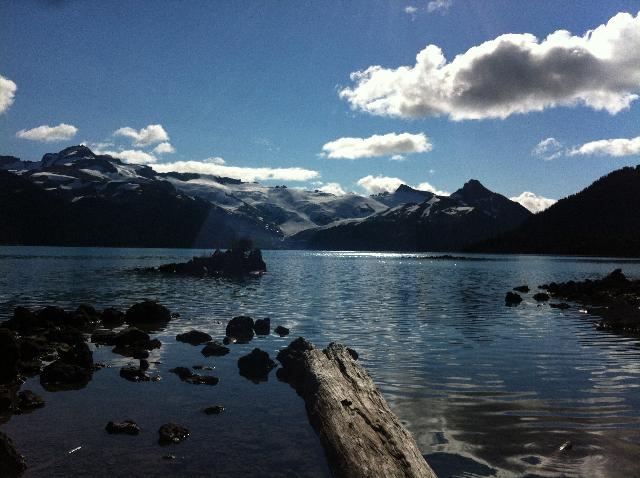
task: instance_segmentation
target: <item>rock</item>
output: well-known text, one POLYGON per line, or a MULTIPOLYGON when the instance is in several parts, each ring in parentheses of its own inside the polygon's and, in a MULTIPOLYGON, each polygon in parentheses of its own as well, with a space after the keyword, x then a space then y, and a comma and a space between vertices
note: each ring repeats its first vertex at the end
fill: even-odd
POLYGON ((43 369, 40 375, 40 384, 48 391, 53 391, 82 388, 88 383, 92 375, 92 369, 75 364, 69 363, 62 359, 58 359, 47 366, 43 369))
POLYGON ((200 345, 208 342, 212 340, 212 337, 207 333, 195 330, 190 330, 190 331, 176 336, 176 340, 182 342, 188 343, 192 345, 200 345))
POLYGON ((93 365, 93 355, 88 345, 84 342, 78 342, 70 347, 69 349, 63 352, 59 352, 60 359, 68 363, 82 367, 86 369, 91 369, 93 365))
POLYGON ((144 370, 144 371, 148 370, 150 366, 149 362, 145 359, 140 359, 139 362, 139 366, 140 370, 144 370))
POLYGON ((539 302, 541 302, 548 301, 550 298, 549 294, 542 292, 540 292, 533 295, 533 299, 539 302))
POLYGON ((252 318, 247 316, 238 316, 231 319, 228 323, 226 329, 226 336, 240 343, 244 343, 248 342, 253 338, 254 332, 254 322, 252 318))
POLYGON ((91 338, 91 342, 102 345, 113 345, 115 337, 116 337, 116 333, 110 330, 104 329, 97 329, 92 333, 91 338))
POLYGON ((269 335, 270 333, 270 318, 266 318, 264 319, 257 319, 254 324, 254 328, 255 334, 260 335, 269 335))
POLYGON ((170 454, 166 454, 162 456, 163 459, 168 460, 174 460, 176 459, 176 455, 170 454))
POLYGON ((359 356, 359 355, 355 349, 348 347, 346 349, 347 351, 354 360, 358 360, 359 356))
POLYGON ((166 264, 147 270, 150 272, 160 272, 165 274, 176 275, 197 276, 199 277, 208 276, 238 277, 259 275, 266 272, 266 265, 262 258, 261 251, 258 249, 251 250, 251 245, 246 241, 240 241, 230 249, 224 252, 217 250, 212 254, 208 256, 204 256, 194 257, 186 263, 174 263, 166 264))
POLYGON ((144 382, 158 379, 158 377, 153 377, 149 375, 143 369, 130 366, 126 366, 121 368, 119 373, 121 377, 129 381, 134 382, 144 382))
POLYGON ((26 470, 27 466, 24 457, 18 453, 11 439, 7 435, 0 431, 0 476, 9 478, 18 476, 26 470))
POLYGON ((17 397, 16 393, 20 385, 21 384, 10 384, 8 385, 0 385, 0 415, 10 412, 16 407, 17 397))
POLYGON ((562 310, 569 309, 570 307, 570 305, 564 302, 560 303, 550 303, 549 306, 553 308, 561 309, 562 310))
POLYGON ((37 317, 43 322, 47 322, 53 324, 60 324, 64 322, 67 316, 67 314, 64 309, 54 306, 47 306, 37 312, 37 317))
POLYGON ((20 357, 22 361, 36 359, 44 355, 49 352, 50 348, 45 337, 41 336, 35 337, 22 337, 20 340, 20 357))
POLYGON ((4 323, 5 326, 22 332, 43 326, 44 322, 30 310, 24 307, 19 306, 14 309, 13 318, 4 323))
POLYGON ((16 380, 18 372, 18 363, 20 359, 20 344, 15 334, 11 330, 4 328, 0 328, 0 383, 8 383, 16 380))
POLYGON ((255 348, 252 352, 238 359, 239 374, 256 383, 267 381, 269 373, 276 365, 274 361, 270 358, 268 353, 261 350, 259 348, 255 348))
POLYGON ((32 377, 40 373, 43 367, 42 362, 38 360, 26 361, 21 360, 18 364, 18 369, 20 374, 28 377, 32 377))
POLYGON ((573 445, 571 441, 567 441, 560 445, 561 446, 557 449, 562 452, 571 450, 573 447, 573 445))
POLYGON ((205 345, 201 352, 205 357, 216 356, 223 356, 229 353, 230 349, 226 347, 217 341, 213 341, 205 345))
POLYGON ((216 415, 221 413, 224 411, 224 407, 219 405, 215 405, 215 406, 206 407, 203 411, 205 414, 210 415, 216 415))
POLYGON ((44 407, 45 403, 44 399, 30 390, 23 390, 18 393, 17 398, 17 405, 20 412, 30 411, 35 409, 44 407))
POLYGON ((109 421, 105 428, 106 431, 110 434, 117 434, 138 435, 141 430, 139 426, 132 420, 126 420, 119 422, 109 421))
POLYGON ((149 351, 144 349, 138 348, 132 350, 131 357, 140 360, 146 360, 149 356, 150 355, 149 351))
POLYGON ((189 430, 182 426, 178 425, 174 423, 168 423, 161 426, 159 430, 159 441, 160 445, 175 444, 179 443, 185 439, 189 436, 189 430))
POLYGON ((113 344, 120 347, 140 348, 148 350, 160 348, 161 344, 157 339, 151 339, 147 333, 134 327, 129 327, 117 333, 113 339, 113 344))
POLYGON ((274 331, 277 334, 281 337, 288 336, 290 332, 290 329, 283 326, 277 326, 274 331))
POLYGON ((507 292, 505 298, 505 305, 510 306, 517 305, 522 302, 522 298, 519 294, 512 292, 507 292))
POLYGON ((210 376, 205 376, 193 373, 189 368, 183 367, 177 367, 170 370, 171 373, 177 374, 181 381, 193 384, 197 384, 216 385, 219 381, 218 377, 210 376))
POLYGON ((115 308, 108 308, 103 311, 102 316, 102 322, 105 327, 113 328, 124 324, 125 320, 125 314, 121 311, 115 308))
POLYGON ((191 367, 195 370, 201 370, 212 371, 213 369, 213 367, 199 364, 198 365, 194 365, 191 367))
POLYGON ((528 293, 530 290, 529 286, 525 285, 521 285, 523 286, 514 287, 513 290, 517 292, 526 293, 528 293))
POLYGON ((125 314, 125 322, 132 326, 165 326, 171 319, 171 313, 167 308, 153 301, 146 300, 135 304, 128 309, 125 314))
POLYGON ((303 337, 299 337, 292 342, 289 346, 279 351, 276 358, 283 365, 278 371, 278 378, 295 386, 301 383, 304 372, 304 365, 302 361, 305 352, 314 350, 314 346, 303 337))

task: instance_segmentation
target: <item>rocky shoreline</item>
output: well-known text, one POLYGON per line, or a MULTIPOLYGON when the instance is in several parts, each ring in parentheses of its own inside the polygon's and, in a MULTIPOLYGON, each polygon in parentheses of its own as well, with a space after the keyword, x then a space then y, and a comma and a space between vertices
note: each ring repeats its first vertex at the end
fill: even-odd
MULTIPOLYGON (((90 305, 82 305, 72 312, 52 305, 34 311, 24 307, 16 307, 12 318, 0 324, 0 420, 6 421, 11 415, 29 412, 46 407, 45 400, 31 390, 20 390, 27 378, 39 376, 40 385, 48 392, 82 389, 89 384, 94 374, 108 365, 94 361, 93 348, 110 347, 112 353, 135 360, 137 365, 128 364, 119 367, 119 377, 130 382, 154 382, 162 379, 159 373, 150 373, 150 354, 164 345, 150 334, 163 329, 179 316, 157 302, 146 300, 135 304, 124 311, 110 307, 100 312, 90 305)), ((342 437, 332 436, 328 441, 326 433, 317 426, 309 401, 323 393, 314 388, 311 377, 318 372, 312 367, 305 371, 306 357, 320 352, 303 338, 298 338, 279 352, 275 360, 258 347, 236 358, 239 375, 256 384, 267 381, 271 372, 277 369, 277 378, 291 384, 305 400, 310 420, 320 437, 334 476, 359 476, 377 460, 395 470, 390 476, 434 476, 408 433, 394 417, 393 427, 372 433, 360 423, 362 415, 383 427, 391 426, 388 420, 394 416, 364 369, 356 362, 358 355, 354 350, 332 343, 325 351, 341 350, 341 364, 347 363, 363 379, 362 388, 347 389, 349 382, 342 381, 343 392, 357 402, 357 396, 366 389, 369 398, 364 397, 358 412, 352 407, 344 418, 350 420, 361 428, 342 437), (347 466, 334 459, 335 450, 346 443, 361 450, 375 450, 379 457, 353 461, 347 466), (406 460, 398 458, 397 452, 380 445, 387 433, 398 433, 398 442, 416 462, 412 466, 415 473, 406 475, 406 460), (375 404, 366 401, 375 396, 375 404)), ((237 316, 227 322, 223 339, 219 340, 200 330, 189 330, 176 336, 176 342, 200 348, 204 357, 220 357, 229 354, 234 344, 247 344, 257 336, 275 334, 286 338, 290 330, 282 325, 273 327, 269 318, 255 319, 248 316, 237 316)), ((18 477, 27 469, 28 460, 20 454, 10 437, 0 431, 0 476, 18 477)), ((200 365, 176 366, 166 370, 184 383, 196 386, 218 386, 220 378, 212 374, 213 366, 200 365)), ((167 421, 157 431, 158 445, 163 446, 179 444, 190 436, 189 423, 184 424, 167 421)), ((105 434, 137 436, 147 427, 145 423, 115 417, 102 426, 105 434)), ((199 410, 204 415, 218 415, 225 410, 224 404, 214 403, 199 410)), ((176 456, 165 453, 162 458, 170 460, 176 456)), ((328 406, 326 413, 331 415, 336 410, 328 406)))
MULTIPOLYGON (((586 312, 601 317, 596 328, 625 334, 636 335, 640 334, 640 280, 628 279, 620 269, 616 269, 609 274, 599 279, 587 279, 582 281, 552 282, 537 287, 545 292, 537 292, 531 296, 538 303, 548 302, 550 307, 563 310, 571 308, 570 304, 564 301, 572 302, 583 307, 586 312), (561 302, 549 302, 551 298, 563 301, 561 302)), ((529 293, 530 289, 525 285, 521 285, 506 293, 505 302, 506 306, 516 306, 523 301, 521 294, 529 293)))

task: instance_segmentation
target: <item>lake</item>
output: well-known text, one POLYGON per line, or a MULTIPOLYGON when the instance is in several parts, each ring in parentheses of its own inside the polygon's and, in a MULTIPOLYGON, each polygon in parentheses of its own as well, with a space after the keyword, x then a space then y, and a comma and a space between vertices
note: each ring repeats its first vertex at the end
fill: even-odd
POLYGON ((272 372, 267 382, 255 384, 238 375, 236 360, 257 346, 273 355, 297 336, 305 336, 320 347, 337 340, 354 348, 397 415, 411 431, 430 464, 442 476, 633 476, 640 470, 640 340, 594 330, 595 320, 575 306, 563 311, 535 302, 531 297, 537 285, 548 282, 599 277, 619 267, 629 276, 640 277, 640 261, 538 256, 468 256, 476 260, 428 261, 422 254, 295 251, 264 251, 268 274, 242 282, 213 279, 166 277, 132 272, 133 268, 185 260, 203 250, 0 247, 0 321, 9 317, 15 305, 76 307, 82 303, 123 309, 144 298, 155 299, 182 315, 157 334, 164 346, 151 354, 152 372, 161 374, 161 382, 129 383, 118 376, 118 367, 131 361, 99 346, 93 357, 112 366, 96 372, 87 387, 78 391, 46 393, 35 378, 23 385, 46 398, 46 408, 12 418, 1 426, 29 461, 28 477, 85 476, 329 476, 318 438, 308 424, 302 400, 272 372), (283 325, 292 329, 290 338, 258 337, 248 344, 231 346, 232 352, 224 357, 204 358, 197 347, 175 341, 175 335, 195 327, 222 339, 227 319, 240 314, 271 318, 272 327, 283 325), (221 383, 213 387, 183 383, 167 369, 196 364, 212 365, 221 383), (191 436, 178 446, 159 447, 157 429, 171 420, 190 428, 191 436), (107 421, 132 418, 144 429, 138 437, 108 435, 104 430, 107 421), (533 290, 517 308, 504 306, 505 292, 525 283, 533 290), (217 403, 226 407, 219 416, 206 416, 200 409, 217 403), (565 441, 573 442, 571 450, 558 451, 565 441))

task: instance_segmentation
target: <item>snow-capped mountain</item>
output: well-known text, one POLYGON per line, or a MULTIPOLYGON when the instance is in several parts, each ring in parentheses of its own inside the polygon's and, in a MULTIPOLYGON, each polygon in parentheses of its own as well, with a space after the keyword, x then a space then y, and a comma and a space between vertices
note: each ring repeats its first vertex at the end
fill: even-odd
MULTIPOLYGON (((440 196, 425 192, 425 200, 418 203, 405 203, 362 219, 345 221, 324 227, 306 230, 292 237, 289 241, 292 247, 300 247, 325 249, 362 250, 440 250, 449 251, 461 249, 469 245, 515 227, 522 223, 531 214, 527 209, 503 196, 488 190, 476 180, 472 180, 450 196, 440 196)), ((406 194, 408 189, 404 187, 400 194, 406 194)))
MULTIPOLYGON (((33 194, 34 190, 17 186, 18 180, 26 181, 51 197, 50 204, 55 204, 60 224, 68 230, 68 238, 55 240, 74 244, 203 247, 224 244, 238 237, 251 237, 261 247, 305 247, 378 249, 455 248, 470 240, 479 240, 517 225, 530 214, 526 209, 502 196, 489 191, 476 181, 471 181, 448 198, 402 185, 396 191, 368 197, 352 194, 338 196, 317 190, 312 191, 280 186, 271 187, 230 178, 188 173, 158 173, 148 166, 128 164, 113 156, 96 154, 87 147, 80 145, 44 155, 39 162, 22 161, 12 156, 0 156, 0 170, 5 170, 3 180, 12 185, 18 201, 25 201, 25 194, 33 194)), ((14 229, 15 242, 39 242, 28 239, 29 230, 38 228, 37 223, 14 229)), ((46 201, 39 191, 37 202, 46 201)), ((5 201, 13 202, 9 193, 5 201)))

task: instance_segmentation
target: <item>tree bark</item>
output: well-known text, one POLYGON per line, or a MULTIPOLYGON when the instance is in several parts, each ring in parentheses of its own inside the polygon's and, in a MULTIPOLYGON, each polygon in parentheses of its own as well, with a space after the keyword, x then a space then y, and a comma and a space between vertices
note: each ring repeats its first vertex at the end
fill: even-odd
POLYGON ((435 474, 424 459, 411 435, 400 423, 366 371, 355 359, 356 353, 340 344, 332 343, 324 350, 315 349, 301 337, 279 353, 278 360, 284 365, 279 371, 279 377, 291 384, 304 399, 311 424, 319 435, 333 475, 340 478, 387 477, 435 478, 435 474))

